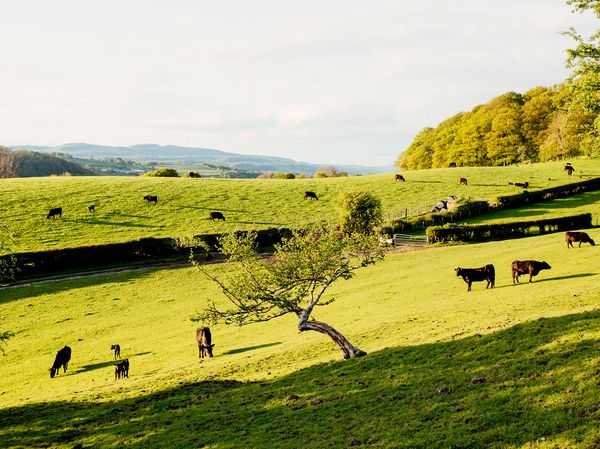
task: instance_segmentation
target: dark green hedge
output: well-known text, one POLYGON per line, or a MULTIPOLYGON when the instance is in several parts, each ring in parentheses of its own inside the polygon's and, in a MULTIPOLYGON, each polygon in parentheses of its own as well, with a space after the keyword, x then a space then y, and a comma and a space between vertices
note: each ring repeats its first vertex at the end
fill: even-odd
MULTIPOLYGON (((59 249, 36 252, 17 253, 0 257, 0 262, 13 257, 17 270, 16 279, 25 278, 43 274, 54 273, 64 271, 96 268, 131 263, 188 255, 190 250, 195 250, 199 253, 218 250, 218 239, 223 234, 206 234, 184 239, 164 238, 146 238, 134 241, 100 245, 59 249)), ((256 231, 258 247, 268 247, 280 242, 282 238, 291 235, 291 231, 285 228, 279 229, 274 228, 256 231)))
POLYGON ((520 237, 530 234, 532 230, 536 229, 540 234, 577 229, 588 228, 592 226, 592 217, 590 213, 557 218, 497 224, 479 225, 467 225, 459 226, 455 225, 437 226, 428 227, 426 231, 429 243, 458 241, 465 242, 474 242, 509 238, 520 237))

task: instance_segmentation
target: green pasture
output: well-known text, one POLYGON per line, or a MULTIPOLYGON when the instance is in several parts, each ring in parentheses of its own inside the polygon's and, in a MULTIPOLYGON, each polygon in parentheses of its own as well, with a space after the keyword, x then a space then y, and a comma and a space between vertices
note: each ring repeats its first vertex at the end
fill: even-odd
MULTIPOLYGON (((428 249, 388 255, 385 261, 358 271, 356 277, 333 286, 329 296, 337 301, 315 311, 315 318, 332 324, 369 355, 345 362, 332 342, 317 333, 298 333, 292 317, 244 327, 212 325, 216 357, 199 361, 194 339, 196 324, 188 319, 212 298, 226 305, 218 290, 193 268, 125 273, 0 290, 1 327, 14 332, 0 363, 0 447, 104 448, 126 446, 144 448, 295 448, 302 447, 469 448, 597 448, 600 444, 598 395, 600 354, 600 249, 586 245, 579 249, 565 249, 562 233, 523 239, 428 249), (496 265, 496 289, 486 290, 483 283, 475 283, 471 293, 453 271, 457 266, 476 267, 490 263, 496 265), (511 285, 510 264, 515 259, 546 260, 553 269, 541 272, 532 284, 511 285), (57 350, 66 344, 74 350, 67 374, 50 380, 48 371, 57 350), (131 362, 130 379, 115 380, 110 345, 117 342, 131 362)), ((592 237, 600 241, 600 230, 591 230, 592 237)), ((210 270, 224 270, 222 265, 211 265, 210 270)))
POLYGON ((545 188, 600 175, 600 160, 578 160, 573 162, 577 170, 571 178, 562 171, 563 163, 553 163, 498 167, 453 168, 402 172, 407 182, 394 182, 393 174, 324 179, 267 180, 122 177, 62 177, 7 179, 0 180, 0 219, 13 234, 15 251, 28 251, 126 241, 147 237, 188 237, 203 233, 274 227, 290 227, 322 221, 334 222, 338 217, 334 199, 340 191, 349 188, 366 189, 376 194, 382 201, 385 215, 401 215, 408 209, 430 205, 451 194, 464 197, 489 199, 501 194, 521 191, 507 182, 530 182, 530 189, 545 188), (46 219, 47 210, 56 207, 63 207, 63 219, 46 219), (226 222, 213 222, 207 219, 210 211, 220 211, 226 216, 226 222), (316 191, 320 201, 302 199, 305 190, 316 191), (158 195, 158 205, 148 204, 142 199, 145 194, 158 195), (460 177, 469 179, 468 187, 457 184, 460 177), (96 213, 88 212, 87 205, 95 204, 96 213))

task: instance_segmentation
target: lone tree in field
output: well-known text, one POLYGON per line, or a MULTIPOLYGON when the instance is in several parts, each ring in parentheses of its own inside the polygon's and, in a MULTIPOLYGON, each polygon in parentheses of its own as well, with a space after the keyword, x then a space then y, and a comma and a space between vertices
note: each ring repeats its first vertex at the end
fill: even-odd
POLYGON ((362 190, 353 189, 344 191, 338 197, 338 203, 340 210, 340 230, 347 235, 355 233, 366 235, 372 235, 374 227, 382 223, 382 209, 380 200, 370 192, 362 190))
POLYGON ((234 323, 240 325, 268 321, 289 314, 295 314, 298 318, 298 331, 316 331, 328 336, 339 346, 345 359, 366 355, 363 351, 351 344, 344 335, 330 325, 311 318, 314 308, 331 303, 335 298, 324 296, 327 290, 337 279, 351 279, 355 270, 374 263, 384 257, 376 237, 357 234, 347 235, 322 227, 297 232, 277 245, 274 255, 268 259, 257 254, 254 234, 238 235, 232 234, 221 239, 222 250, 228 257, 227 264, 238 265, 238 270, 225 270, 232 274, 226 279, 219 279, 196 263, 206 276, 218 284, 233 307, 223 310, 213 303, 193 321, 234 323))

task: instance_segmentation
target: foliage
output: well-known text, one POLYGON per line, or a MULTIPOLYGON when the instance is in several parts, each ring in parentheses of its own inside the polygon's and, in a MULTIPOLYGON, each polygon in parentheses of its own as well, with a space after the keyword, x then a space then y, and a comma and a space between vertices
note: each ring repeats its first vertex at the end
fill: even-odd
POLYGON ((318 169, 317 170, 315 174, 315 177, 319 178, 342 177, 347 177, 348 173, 344 171, 339 171, 333 166, 325 166, 318 169))
POLYGON ((178 173, 175 169, 171 168, 162 168, 157 170, 145 173, 143 176, 152 177, 179 177, 178 173))
POLYGON ((200 173, 193 171, 188 171, 190 172, 186 172, 183 176, 185 178, 200 178, 202 177, 200 173))
POLYGON ((355 233, 366 235, 372 234, 375 227, 381 224, 382 220, 382 209, 381 202, 376 196, 369 192, 364 190, 351 189, 342 192, 338 198, 338 204, 340 211, 340 216, 339 220, 340 230, 347 235, 355 233))
POLYGON ((214 300, 194 321, 243 325, 267 321, 290 314, 298 316, 298 331, 313 330, 327 335, 339 345, 345 359, 363 355, 364 352, 350 344, 344 336, 327 324, 311 319, 314 307, 330 304, 335 298, 324 296, 329 287, 338 279, 351 279, 354 271, 383 259, 383 251, 374 237, 356 234, 346 235, 322 227, 295 231, 292 236, 275 245, 275 252, 272 258, 264 261, 256 251, 256 235, 252 233, 241 235, 231 234, 220 239, 222 251, 228 258, 228 263, 240 268, 226 280, 220 279, 198 265, 205 275, 218 284, 223 293, 234 307, 222 310, 214 300))
POLYGON ((0 178, 34 177, 66 174, 82 176, 93 175, 93 171, 84 168, 80 165, 74 162, 65 160, 49 154, 23 150, 13 151, 9 148, 0 146, 0 178))
POLYGON ((586 110, 573 100, 572 85, 568 83, 550 88, 538 87, 530 90, 523 95, 514 92, 510 92, 475 107, 469 112, 459 114, 433 128, 424 128, 415 138, 409 147, 399 155, 395 165, 405 169, 422 169, 455 166, 494 166, 525 162, 557 160, 579 156, 595 156, 600 154, 598 132, 599 110, 586 110))

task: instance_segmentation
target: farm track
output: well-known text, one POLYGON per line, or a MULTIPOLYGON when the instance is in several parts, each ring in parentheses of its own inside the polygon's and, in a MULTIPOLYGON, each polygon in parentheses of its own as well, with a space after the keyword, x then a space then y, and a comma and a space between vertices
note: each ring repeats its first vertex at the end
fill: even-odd
MULTIPOLYGON (((79 272, 37 277, 38 278, 20 280, 9 284, 0 284, 0 291, 8 289, 37 285, 41 285, 56 282, 81 279, 99 276, 143 271, 148 270, 159 270, 190 267, 189 261, 170 261, 150 264, 140 264, 120 267, 92 270, 79 272)), ((424 249, 427 245, 406 245, 386 251, 391 254, 424 249)), ((203 262, 202 264, 213 264, 222 263, 226 260, 220 256, 214 256, 212 260, 203 262)), ((272 254, 266 254, 265 257, 269 257, 272 254)))

